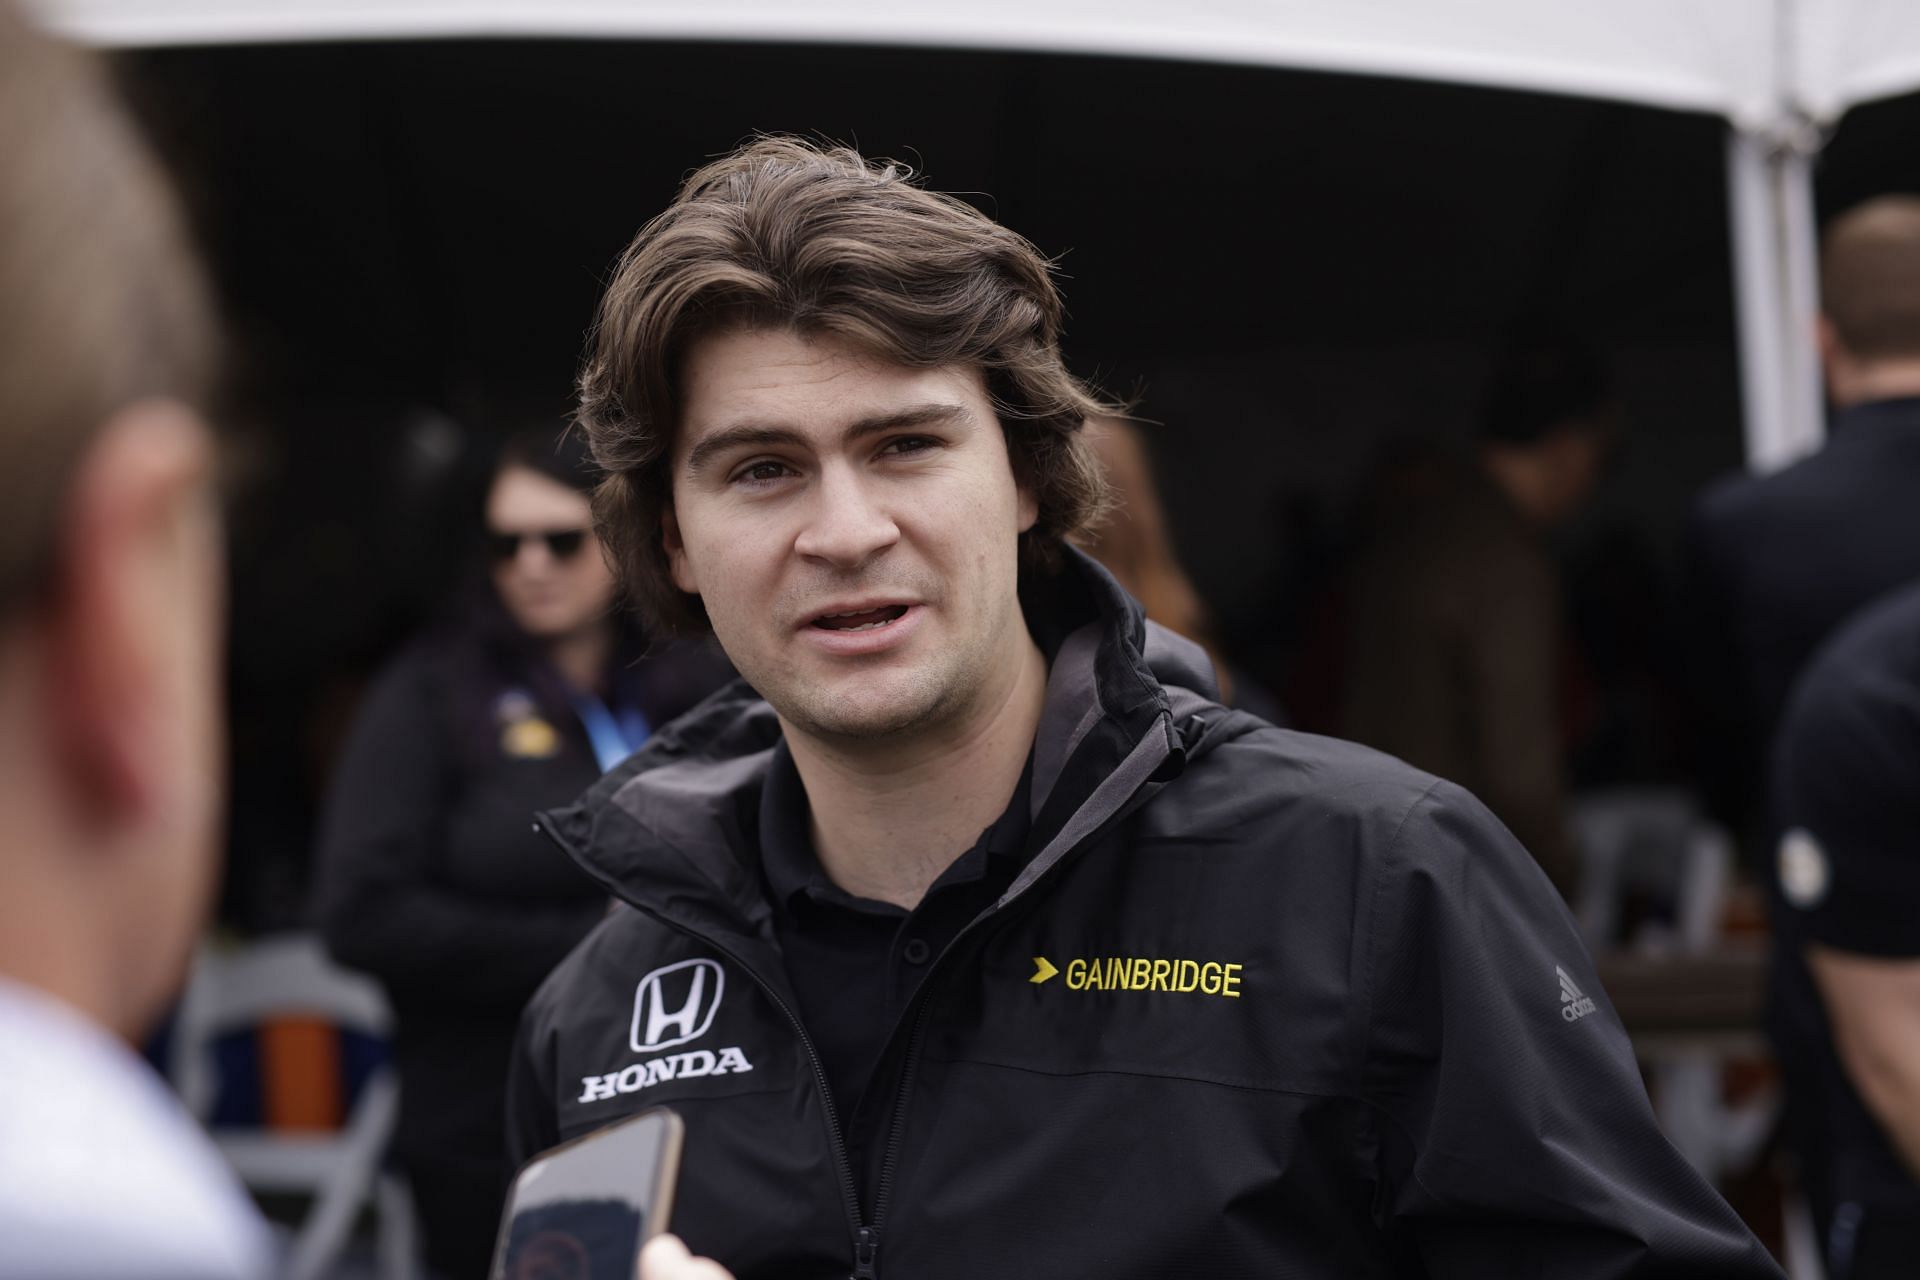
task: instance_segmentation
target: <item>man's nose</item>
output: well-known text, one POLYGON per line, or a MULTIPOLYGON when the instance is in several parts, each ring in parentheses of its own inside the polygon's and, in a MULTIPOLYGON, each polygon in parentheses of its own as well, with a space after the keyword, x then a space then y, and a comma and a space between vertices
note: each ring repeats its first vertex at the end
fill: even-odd
POLYGON ((805 524, 794 545, 799 554, 841 567, 858 567, 899 540, 899 528, 870 481, 844 468, 830 467, 821 474, 805 524))

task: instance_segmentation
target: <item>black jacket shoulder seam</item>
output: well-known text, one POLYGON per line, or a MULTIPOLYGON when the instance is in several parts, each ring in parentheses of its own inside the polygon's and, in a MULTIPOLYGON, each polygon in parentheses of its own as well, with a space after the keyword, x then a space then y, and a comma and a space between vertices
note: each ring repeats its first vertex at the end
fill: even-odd
POLYGON ((1374 882, 1368 900, 1365 934, 1362 940, 1365 966, 1357 1004, 1361 1012, 1353 1067, 1357 1095, 1365 1100, 1368 1096, 1368 1066, 1371 1056, 1380 905, 1391 874, 1396 866, 1404 832, 1414 814, 1429 803, 1437 790, 1445 784, 1443 779, 1435 778, 1409 804, 1395 828, 1374 868, 1374 882))

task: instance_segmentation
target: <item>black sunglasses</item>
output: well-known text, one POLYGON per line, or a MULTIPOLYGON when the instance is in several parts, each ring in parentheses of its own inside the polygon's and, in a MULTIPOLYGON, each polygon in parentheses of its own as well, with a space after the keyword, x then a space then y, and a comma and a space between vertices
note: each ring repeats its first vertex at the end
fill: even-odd
POLYGON ((489 530, 486 535, 488 554, 496 563, 507 563, 517 558, 523 541, 533 539, 543 540, 550 555, 556 560, 566 560, 578 553, 584 544, 587 532, 584 528, 520 533, 500 532, 489 530))

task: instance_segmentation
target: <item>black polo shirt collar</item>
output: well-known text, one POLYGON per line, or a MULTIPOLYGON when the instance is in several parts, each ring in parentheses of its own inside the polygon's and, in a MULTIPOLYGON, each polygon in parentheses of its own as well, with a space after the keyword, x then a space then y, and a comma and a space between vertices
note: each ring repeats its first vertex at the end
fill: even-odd
MULTIPOLYGON (((758 827, 763 870, 776 911, 793 911, 807 904, 838 907, 863 913, 903 918, 910 913, 891 903, 858 897, 833 883, 819 862, 810 841, 810 803, 786 742, 776 745, 762 789, 758 827)), ((991 879, 1009 885, 1028 859, 1025 843, 1030 823, 1032 761, 1031 752, 1006 810, 996 822, 929 887, 928 897, 944 889, 991 879)))

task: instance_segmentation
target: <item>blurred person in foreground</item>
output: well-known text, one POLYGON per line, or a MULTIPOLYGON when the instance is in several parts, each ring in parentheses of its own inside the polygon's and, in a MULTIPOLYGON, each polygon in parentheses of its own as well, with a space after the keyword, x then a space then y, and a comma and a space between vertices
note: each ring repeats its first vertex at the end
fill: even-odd
POLYGON ((1760 1244, 1657 1131, 1626 1040, 1564 906, 1512 835, 1462 790, 1362 747, 1280 730, 1218 703, 1201 649, 1151 622, 1098 564, 1065 544, 1101 507, 1101 482, 1081 430, 1104 406, 1061 363, 1062 301, 1035 247, 972 208, 847 150, 765 138, 701 169, 627 251, 604 299, 582 385, 581 419, 609 476, 596 499, 604 538, 655 622, 715 634, 745 679, 665 729, 575 805, 539 821, 620 903, 541 988, 524 1016, 510 1093, 516 1159, 662 1102, 687 1121, 674 1229, 746 1280, 1006 1276, 1777 1277, 1760 1244))
POLYGON ((1692 683, 1701 699, 1703 780, 1719 814, 1738 831, 1766 821, 1763 784, 1768 748, 1790 689, 1807 659, 1845 617, 1920 574, 1920 383, 1920 197, 1902 195, 1872 199, 1834 218, 1823 236, 1818 339, 1831 416, 1829 438, 1819 452, 1773 474, 1733 477, 1710 489, 1696 507, 1689 547, 1692 683))
POLYGON ((1382 505, 1377 528, 1354 567, 1343 728, 1347 735, 1459 784, 1488 803, 1570 900, 1578 879, 1578 859, 1568 822, 1563 739, 1559 716, 1562 609, 1560 578, 1546 535, 1580 512, 1600 476, 1612 433, 1603 382, 1590 354, 1568 344, 1543 344, 1512 352, 1496 378, 1479 445, 1471 459, 1432 459, 1382 505))
POLYGON ((211 301, 167 187, 91 61, 32 32, 9 4, 0 4, 0 815, 0 1276, 176 1280, 266 1275, 267 1233, 224 1163, 132 1048, 174 996, 202 921, 215 872, 223 756, 219 694, 222 561, 213 438, 201 415, 217 360, 211 301))
POLYGON ((393 1149, 412 1186, 430 1267, 453 1280, 484 1273, 508 1177, 503 1126, 506 1064, 519 1011, 542 979, 607 911, 607 893, 530 827, 533 812, 569 801, 731 674, 708 646, 653 652, 628 611, 617 608, 615 582, 591 525, 589 493, 597 478, 581 440, 556 428, 527 430, 506 443, 488 488, 483 519, 489 571, 445 622, 404 651, 379 677, 361 709, 330 786, 319 859, 319 913, 328 946, 341 962, 376 975, 391 995, 402 1103, 393 1149))
POLYGON ((1806 668, 1781 722, 1772 786, 1776 824, 1774 969, 1770 1023, 1787 1086, 1787 1126, 1831 1280, 1891 1280, 1920 1270, 1920 586, 1908 586, 1845 624, 1806 668))

